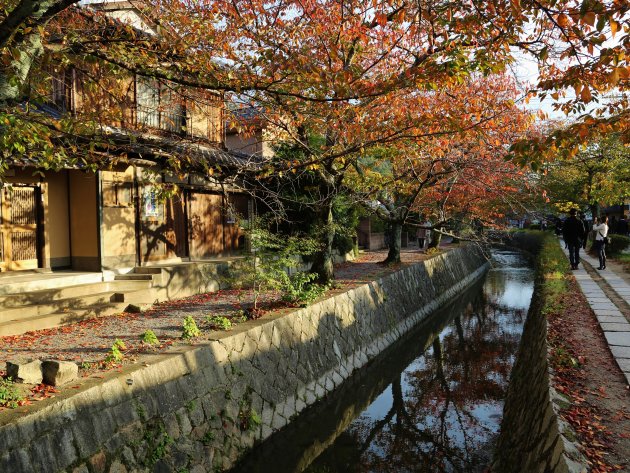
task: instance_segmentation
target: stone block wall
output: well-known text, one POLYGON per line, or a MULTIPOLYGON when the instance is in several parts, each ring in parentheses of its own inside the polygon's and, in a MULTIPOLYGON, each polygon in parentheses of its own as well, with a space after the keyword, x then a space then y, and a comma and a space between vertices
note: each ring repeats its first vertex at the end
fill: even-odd
POLYGON ((364 365, 441 305, 483 274, 487 265, 482 255, 470 246, 453 250, 375 281, 285 315, 270 317, 243 325, 236 330, 217 334, 217 338, 203 344, 149 357, 103 380, 92 379, 79 389, 19 410, 0 412, 0 470, 15 473, 37 472, 110 473, 135 472, 222 471, 229 468, 252 446, 288 424, 294 416, 336 388, 356 369, 364 365))
MULTIPOLYGON (((207 292, 214 292, 226 284, 224 274, 232 268, 238 267, 240 260, 236 259, 231 261, 215 262, 192 262, 181 264, 166 265, 162 267, 142 267, 138 272, 152 275, 152 287, 142 292, 137 291, 127 295, 127 302, 149 304, 157 302, 179 299, 207 292)), ((333 262, 338 263, 351 261, 355 258, 353 253, 340 254, 337 250, 333 250, 333 262)), ((308 271, 312 263, 299 261, 294 271, 308 271)), ((291 272, 291 268, 286 270, 291 272)))
MULTIPOLYGON (((546 316, 541 312, 546 302, 543 287, 544 275, 539 266, 536 280, 534 294, 522 335, 518 356, 512 372, 501 425, 501 433, 498 440, 492 471, 496 473, 511 473, 518 471, 533 473, 585 473, 584 459, 573 442, 570 426, 560 419, 557 413, 564 401, 551 385, 550 367, 548 361, 547 328, 546 316)), ((541 251, 543 237, 525 233, 520 233, 511 237, 510 244, 535 254, 541 251)))

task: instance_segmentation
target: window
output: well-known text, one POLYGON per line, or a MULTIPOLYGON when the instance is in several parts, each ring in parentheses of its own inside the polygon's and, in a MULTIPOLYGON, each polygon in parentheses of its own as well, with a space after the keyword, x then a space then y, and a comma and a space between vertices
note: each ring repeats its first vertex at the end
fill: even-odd
POLYGON ((62 112, 72 111, 72 72, 60 69, 51 69, 51 76, 50 103, 58 110, 62 112))
POLYGON ((185 110, 181 103, 181 99, 173 88, 155 80, 139 77, 136 82, 137 106, 137 119, 138 125, 156 128, 177 133, 182 133, 185 129, 185 110))
POLYGON ((133 199, 133 183, 127 182, 103 181, 103 187, 102 191, 103 199, 103 207, 128 207, 132 205, 133 199))
POLYGON ((137 79, 137 119, 139 125, 154 127, 158 128, 160 120, 159 113, 159 108, 160 104, 159 97, 159 83, 153 80, 141 78, 137 79))
POLYGON ((186 121, 188 134, 192 136, 205 138, 215 142, 223 142, 223 136, 224 119, 223 112, 223 100, 221 96, 205 91, 189 91, 189 95, 193 98, 187 102, 186 111, 186 121))

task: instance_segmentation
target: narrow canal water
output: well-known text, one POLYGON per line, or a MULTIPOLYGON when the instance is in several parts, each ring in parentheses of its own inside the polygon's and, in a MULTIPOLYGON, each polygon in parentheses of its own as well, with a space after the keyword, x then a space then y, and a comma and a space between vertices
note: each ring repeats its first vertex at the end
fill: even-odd
POLYGON ((498 432, 511 369, 515 361, 523 326, 533 291, 533 271, 519 252, 493 251, 493 267, 484 278, 407 335, 368 366, 358 371, 333 394, 300 416, 286 428, 257 447, 241 463, 233 472, 314 473, 387 472, 482 472, 489 466, 498 432))

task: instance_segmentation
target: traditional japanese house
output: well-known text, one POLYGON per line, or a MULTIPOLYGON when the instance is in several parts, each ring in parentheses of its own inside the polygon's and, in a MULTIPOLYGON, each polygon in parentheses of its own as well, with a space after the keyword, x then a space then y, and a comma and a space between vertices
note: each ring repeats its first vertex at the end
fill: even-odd
MULTIPOLYGON (((184 296, 216 287, 216 281, 211 283, 190 263, 214 260, 239 254, 246 244, 241 224, 253 214, 251 198, 225 179, 217 180, 212 174, 220 169, 223 177, 247 163, 245 155, 228 152, 225 146, 224 96, 220 92, 184 88, 164 80, 148 79, 114 70, 111 66, 97 62, 56 63, 53 58, 44 62, 33 83, 40 89, 39 98, 27 104, 30 109, 61 119, 67 116, 93 124, 97 130, 94 140, 76 141, 76 149, 101 158, 94 161, 81 159, 42 169, 41 164, 16 153, 11 159, 0 194, 0 310, 4 304, 20 305, 2 295, 46 290, 66 284, 75 285, 90 282, 152 278, 158 290, 144 296, 143 302, 184 296), (169 276, 168 288, 155 277, 162 269, 151 271, 145 268, 180 264, 190 269, 178 271, 178 281, 169 276), (55 276, 80 273, 89 277, 67 279, 46 277, 53 269, 55 276), (35 271, 43 276, 27 276, 35 271)), ((112 17, 129 22, 143 32, 154 33, 150 21, 127 2, 91 3, 88 8, 104 8, 112 17)), ((25 331, 24 327, 3 329, 12 319, 7 315, 0 318, 0 335, 25 331)), ((39 325, 29 325, 28 329, 55 325, 68 319, 58 317, 39 325)), ((121 299, 113 286, 105 291, 113 298, 121 299)), ((62 297, 58 294, 41 294, 41 300, 62 297)))

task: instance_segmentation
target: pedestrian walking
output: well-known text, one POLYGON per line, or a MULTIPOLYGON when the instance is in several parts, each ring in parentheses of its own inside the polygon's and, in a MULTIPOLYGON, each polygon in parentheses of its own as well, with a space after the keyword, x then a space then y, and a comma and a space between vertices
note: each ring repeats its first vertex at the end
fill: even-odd
POLYGON ((608 223, 608 216, 602 216, 599 221, 596 219, 593 226, 593 229, 595 233, 595 240, 596 250, 598 255, 599 261, 599 265, 598 270, 602 270, 606 269, 606 255, 605 250, 607 238, 609 230, 608 223))
POLYGON ((571 267, 574 270, 578 269, 579 260, 579 252, 582 245, 582 240, 584 237, 585 230, 583 222, 577 216, 577 209, 570 209, 570 216, 565 221, 563 225, 563 238, 569 250, 569 256, 571 267))

